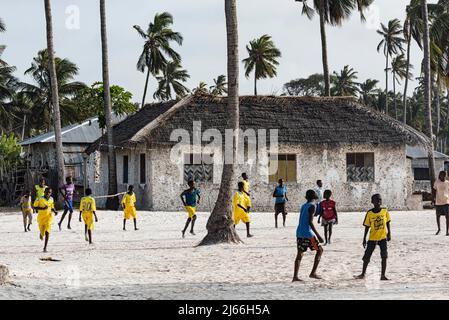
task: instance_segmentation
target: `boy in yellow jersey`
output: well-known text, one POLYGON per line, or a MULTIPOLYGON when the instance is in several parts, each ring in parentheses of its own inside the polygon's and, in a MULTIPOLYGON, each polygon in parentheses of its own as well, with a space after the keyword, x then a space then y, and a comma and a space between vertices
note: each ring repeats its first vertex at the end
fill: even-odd
POLYGON ((250 190, 250 186, 249 179, 246 173, 242 173, 242 178, 241 182, 243 183, 243 192, 246 197, 247 197, 248 211, 248 213, 252 205, 251 203, 250 190))
POLYGON ((53 220, 52 211, 56 216, 57 213, 54 207, 54 201, 51 196, 52 190, 51 188, 46 188, 44 192, 44 196, 38 199, 34 203, 34 208, 38 211, 38 215, 37 219, 39 227, 40 235, 40 239, 43 240, 45 239, 43 252, 47 252, 47 248, 49 237, 51 232, 51 228, 53 220))
MULTIPOLYGON (((34 201, 38 200, 38 199, 43 197, 46 189, 47 187, 45 183, 45 179, 43 178, 41 178, 38 185, 35 185, 34 190, 34 201)), ((37 214, 37 211, 36 212, 37 214)))
POLYGON ((200 190, 196 189, 194 181, 190 180, 188 183, 189 189, 183 191, 183 192, 180 196, 185 209, 188 214, 188 218, 186 222, 185 226, 182 232, 182 237, 185 238, 185 233, 190 223, 192 222, 190 234, 195 235, 194 231, 194 227, 197 216, 196 213, 196 205, 199 205, 201 199, 200 194, 200 190))
POLYGON ((98 219, 96 215, 96 204, 95 200, 92 196, 91 198, 92 190, 88 187, 85 192, 85 197, 82 198, 80 204, 80 214, 79 219, 80 223, 82 218, 85 224, 85 240, 92 244, 92 231, 94 228, 94 217, 96 222, 98 222, 98 219))
POLYGON ((381 257, 382 261, 381 266, 382 267, 381 274, 381 280, 388 280, 385 275, 386 271, 388 254, 387 249, 387 241, 391 241, 390 215, 386 208, 381 208, 382 200, 379 194, 372 195, 371 201, 374 206, 374 208, 367 212, 363 225, 365 226, 365 230, 363 242, 363 247, 366 248, 363 258, 363 266, 362 273, 355 278, 360 279, 364 279, 369 262, 376 245, 379 245, 381 252, 381 257), (367 244, 366 237, 369 230, 370 232, 369 239, 367 244))
POLYGON ((137 215, 135 206, 136 198, 134 192, 134 188, 131 184, 128 188, 128 192, 123 196, 122 201, 121 203, 124 211, 123 230, 126 231, 126 220, 133 218, 134 224, 134 228, 136 231, 138 230, 137 225, 137 218, 136 220, 137 215))
POLYGON ((32 215, 33 211, 31 197, 31 192, 28 190, 26 190, 20 201, 21 211, 22 211, 24 228, 25 232, 30 231, 30 227, 32 223, 32 215))
POLYGON ((232 202, 233 206, 233 211, 234 227, 242 221, 246 224, 247 233, 247 237, 254 237, 250 233, 250 227, 249 204, 249 198, 244 193, 244 184, 241 180, 238 184, 238 191, 234 194, 232 202))

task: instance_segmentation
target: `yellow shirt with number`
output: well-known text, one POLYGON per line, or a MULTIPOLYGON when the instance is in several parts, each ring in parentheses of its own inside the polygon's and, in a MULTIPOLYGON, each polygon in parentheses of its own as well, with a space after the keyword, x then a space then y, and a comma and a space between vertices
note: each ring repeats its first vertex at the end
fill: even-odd
POLYGON ((387 223, 391 221, 390 214, 386 208, 382 208, 379 213, 374 213, 372 210, 368 211, 365 217, 363 225, 370 228, 369 241, 380 241, 386 239, 388 231, 387 228, 387 223))
POLYGON ((80 206, 80 210, 82 213, 82 217, 89 230, 93 230, 94 226, 94 218, 93 214, 96 210, 96 204, 95 199, 90 196, 86 196, 81 199, 80 206))

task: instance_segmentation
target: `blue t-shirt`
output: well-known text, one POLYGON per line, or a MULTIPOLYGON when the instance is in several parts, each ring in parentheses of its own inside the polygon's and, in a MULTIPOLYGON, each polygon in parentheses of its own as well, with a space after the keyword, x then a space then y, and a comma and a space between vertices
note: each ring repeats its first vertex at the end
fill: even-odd
POLYGON ((309 208, 315 204, 311 203, 306 203, 301 206, 300 213, 299 222, 296 233, 297 238, 310 238, 315 237, 315 235, 310 225, 310 221, 309 208))
POLYGON ((187 206, 196 207, 197 201, 197 197, 200 196, 200 190, 196 189, 194 189, 191 193, 189 190, 185 190, 182 194, 182 195, 185 199, 186 204, 187 206))
POLYGON ((275 197, 276 195, 275 202, 277 204, 282 204, 286 202, 286 198, 287 188, 284 186, 277 186, 275 189, 275 197))

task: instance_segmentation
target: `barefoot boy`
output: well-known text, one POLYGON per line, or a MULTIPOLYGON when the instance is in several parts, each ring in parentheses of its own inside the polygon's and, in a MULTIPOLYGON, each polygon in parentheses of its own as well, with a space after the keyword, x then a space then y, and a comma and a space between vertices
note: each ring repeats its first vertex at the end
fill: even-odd
POLYGON ((321 279, 316 273, 323 251, 322 247, 318 244, 323 242, 323 240, 317 231, 313 223, 313 219, 316 209, 314 201, 318 200, 318 197, 314 190, 308 190, 306 193, 306 198, 307 202, 301 206, 299 222, 296 233, 297 239, 297 255, 295 260, 293 282, 297 281, 301 281, 298 277, 298 273, 303 254, 305 252, 309 249, 316 252, 313 268, 310 274, 310 278, 321 279))
POLYGON ((355 278, 362 279, 365 277, 367 267, 370 261, 372 254, 377 244, 380 248, 380 253, 382 261, 381 266, 381 280, 388 280, 385 275, 386 271, 388 254, 387 249, 387 241, 391 241, 390 215, 386 208, 381 208, 382 202, 381 196, 378 194, 372 195, 371 201, 374 206, 374 208, 367 212, 363 225, 365 226, 365 230, 363 242, 363 247, 366 248, 363 258, 363 269, 361 274, 355 278), (366 238, 369 230, 370 232, 369 239, 367 243, 366 238))
POLYGON ((325 245, 331 244, 332 229, 334 224, 338 224, 338 217, 336 209, 336 203, 331 198, 332 194, 331 190, 324 190, 324 200, 320 204, 320 209, 321 211, 318 219, 318 223, 322 222, 322 226, 324 227, 325 239, 325 245))
POLYGON ((185 238, 185 233, 190 223, 191 223, 191 228, 190 233, 195 236, 194 229, 195 222, 197 218, 196 211, 196 206, 200 204, 200 190, 196 189, 194 181, 190 180, 188 183, 189 189, 183 191, 180 197, 185 209, 188 213, 188 217, 184 228, 182 232, 182 237, 185 238))
POLYGON ((137 231, 138 230, 137 225, 137 214, 135 206, 136 199, 134 191, 134 188, 131 184, 128 188, 128 192, 123 196, 122 201, 121 203, 124 211, 123 230, 126 231, 126 221, 129 219, 133 218, 134 225, 134 229, 137 231))
POLYGON ((38 211, 38 215, 37 219, 39 227, 40 235, 40 239, 44 240, 45 237, 43 252, 47 252, 47 248, 49 237, 51 232, 51 228, 53 220, 53 211, 56 217, 57 213, 54 207, 54 201, 52 197, 51 198, 52 189, 47 187, 44 192, 44 196, 38 199, 34 203, 34 208, 38 211))
POLYGON ((252 206, 251 202, 250 191, 250 186, 249 179, 247 173, 242 173, 242 178, 241 182, 243 183, 243 192, 245 196, 247 199, 248 211, 251 206, 252 206))
POLYGON ((278 185, 275 189, 273 193, 273 197, 275 198, 275 228, 278 228, 278 215, 282 213, 283 219, 283 226, 285 227, 286 218, 287 214, 286 207, 286 202, 288 201, 287 194, 287 189, 283 184, 283 179, 279 179, 278 181, 278 185))
POLYGON ((234 227, 242 221, 246 224, 247 236, 249 238, 254 236, 250 234, 250 218, 249 214, 250 202, 249 198, 244 192, 244 184, 242 181, 238 183, 238 191, 234 194, 232 202, 233 206, 233 211, 234 227))
POLYGON ((30 227, 32 223, 32 215, 33 211, 31 198, 31 194, 29 190, 26 190, 20 201, 20 204, 23 217, 24 230, 25 232, 30 231, 30 227))
POLYGON ((442 170, 439 174, 438 178, 435 182, 432 191, 433 197, 433 201, 435 205, 436 211, 437 230, 436 235, 440 233, 441 228, 440 227, 440 220, 441 216, 444 216, 446 220, 446 236, 449 236, 449 181, 446 180, 446 172, 442 170))
POLYGON ((59 230, 61 230, 61 226, 64 219, 67 214, 68 213, 69 213, 68 220, 68 225, 67 227, 70 231, 71 227, 71 222, 73 211, 73 196, 75 189, 75 184, 74 186, 72 177, 67 177, 66 180, 66 184, 63 185, 59 190, 64 199, 64 210, 59 223, 58 224, 59 230))
POLYGON ((85 224, 85 240, 92 244, 92 231, 94 228, 94 217, 96 222, 98 222, 98 219, 96 215, 96 204, 95 200, 92 196, 91 198, 92 190, 88 187, 85 192, 86 196, 81 199, 80 208, 80 214, 79 219, 80 223, 82 218, 85 224))

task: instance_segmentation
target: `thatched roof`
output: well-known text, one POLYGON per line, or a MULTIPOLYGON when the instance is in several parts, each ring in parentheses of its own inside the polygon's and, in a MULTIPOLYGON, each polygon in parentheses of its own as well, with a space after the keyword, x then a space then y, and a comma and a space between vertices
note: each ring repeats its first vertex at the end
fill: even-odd
MULTIPOLYGON (((329 98, 315 97, 298 97, 244 96, 240 99, 240 123, 241 129, 279 129, 279 142, 286 144, 319 144, 328 143, 332 144, 351 143, 364 144, 368 143, 425 145, 429 142, 425 135, 412 128, 381 113, 363 106, 356 99, 347 97, 333 97, 329 98)), ((202 131, 213 128, 223 132, 227 127, 227 99, 223 97, 203 96, 192 96, 177 103, 173 102, 148 105, 140 111, 115 127, 115 146, 127 146, 145 143, 152 145, 171 145, 175 143, 170 140, 170 134, 175 129, 183 129, 192 132, 193 121, 201 121, 202 131)), ((98 141, 90 148, 91 152, 99 147, 98 141)))

